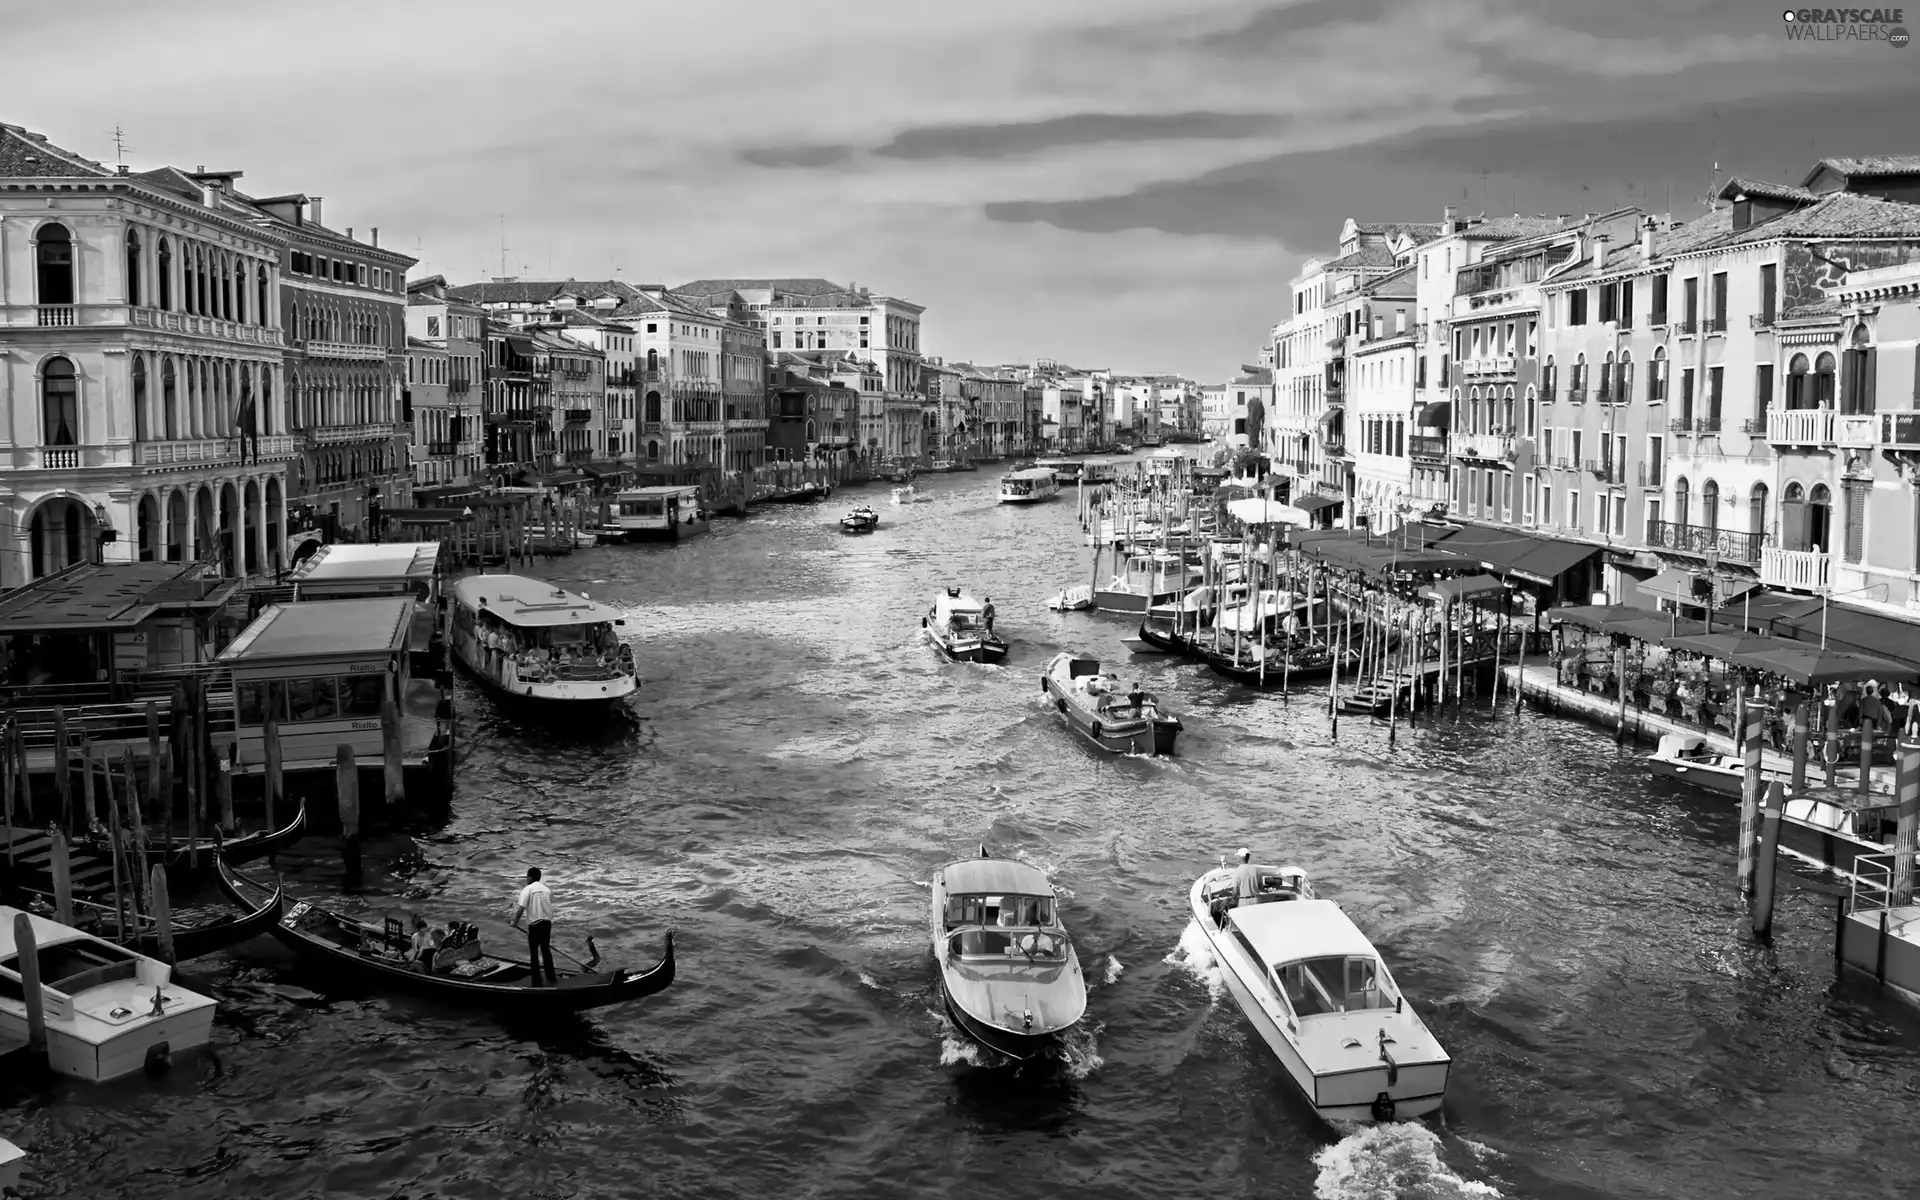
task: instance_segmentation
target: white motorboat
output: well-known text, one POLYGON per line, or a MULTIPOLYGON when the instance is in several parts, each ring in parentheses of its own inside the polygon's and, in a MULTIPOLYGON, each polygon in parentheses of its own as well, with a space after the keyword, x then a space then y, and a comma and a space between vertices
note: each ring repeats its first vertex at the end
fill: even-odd
POLYGON ((854 534, 872 533, 880 524, 879 514, 870 506, 864 504, 854 508, 839 521, 843 532, 854 534))
POLYGON ((614 522, 625 539, 680 541, 708 532, 711 523, 696 485, 662 485, 623 490, 615 496, 612 508, 614 522))
POLYGON ((1043 872, 1021 862, 987 857, 983 846, 980 858, 955 861, 934 874, 931 884, 931 936, 947 1009, 956 1025, 985 1046, 1014 1059, 1031 1059, 1083 1018, 1086 1008, 1086 985, 1074 947, 1058 915, 1054 889, 1043 872))
POLYGON ((1171 551, 1154 550, 1133 553, 1126 556, 1120 568, 1105 585, 1094 590, 1094 606, 1102 611, 1143 615, 1153 606, 1174 601, 1189 588, 1199 583, 1201 572, 1187 564, 1182 555, 1171 551))
POLYGON ((1084 611, 1093 608, 1093 589, 1091 585, 1081 585, 1061 591, 1046 601, 1046 606, 1053 611, 1084 611))
MULTIPOLYGON (((1656 774, 1722 794, 1738 797, 1742 794, 1744 779, 1744 761, 1739 755, 1715 752, 1704 737, 1691 734, 1668 733, 1662 735, 1657 750, 1645 759, 1647 766, 1656 774)), ((1762 769, 1763 784, 1777 779, 1786 783, 1788 777, 1777 772, 1762 769)))
POLYGON ((945 657, 951 660, 994 664, 1005 662, 1008 645, 988 628, 984 604, 955 586, 949 586, 935 601, 922 624, 934 646, 945 657))
POLYGON ((551 704, 573 711, 607 707, 638 691, 639 681, 631 647, 622 642, 614 628, 625 624, 623 612, 556 587, 549 581, 510 575, 479 575, 462 578, 453 588, 452 643, 455 654, 481 682, 511 697, 551 704))
POLYGON ((1059 495, 1061 490, 1058 477, 1052 469, 1036 467, 1012 472, 1000 479, 999 502, 1003 504, 1031 504, 1053 499, 1059 495))
POLYGON ((92 1082, 106 1082, 143 1071, 164 1071, 175 1054, 208 1043, 216 1001, 173 982, 171 965, 16 908, 0 906, 0 1034, 24 1040, 29 1030, 16 921, 24 916, 30 923, 44 1015, 49 1063, 54 1072, 92 1082))
POLYGON ((1300 867, 1257 866, 1258 895, 1236 902, 1235 870, 1223 866, 1200 877, 1190 891, 1190 908, 1233 997, 1317 1113, 1329 1121, 1383 1121, 1420 1116, 1440 1109, 1452 1061, 1396 985, 1372 944, 1333 901, 1318 899, 1300 867))
POLYGON ((911 483, 891 489, 891 499, 893 504, 906 504, 915 502, 921 497, 911 483))

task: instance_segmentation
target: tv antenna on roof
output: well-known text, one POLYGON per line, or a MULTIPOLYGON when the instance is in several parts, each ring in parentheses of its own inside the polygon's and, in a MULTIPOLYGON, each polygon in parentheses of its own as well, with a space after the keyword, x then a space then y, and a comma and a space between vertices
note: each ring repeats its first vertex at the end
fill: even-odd
POLYGON ((126 144, 123 129, 117 125, 110 134, 114 142, 116 153, 116 166, 124 166, 125 151, 134 148, 126 144))

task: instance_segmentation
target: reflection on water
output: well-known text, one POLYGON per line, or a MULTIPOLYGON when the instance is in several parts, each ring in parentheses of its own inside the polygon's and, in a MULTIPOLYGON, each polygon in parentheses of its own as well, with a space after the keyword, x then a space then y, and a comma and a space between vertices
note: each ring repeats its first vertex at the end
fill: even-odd
MULTIPOLYGON (((462 683, 460 780, 451 813, 376 835, 364 890, 341 907, 474 921, 498 940, 527 865, 543 866, 559 901, 556 947, 581 958, 591 932, 609 965, 651 966, 667 929, 679 935, 676 984, 640 1004, 533 1027, 350 989, 298 969, 269 942, 203 964, 225 999, 212 1050, 160 1082, 30 1092, 0 1080, 0 1132, 32 1149, 31 1196, 714 1196, 818 1194, 1048 1196, 1671 1196, 1905 1194, 1920 1164, 1909 1121, 1920 1065, 1920 1016, 1856 978, 1833 984, 1831 895, 1793 882, 1782 891, 1772 946, 1755 945, 1734 887, 1731 808, 1651 779, 1602 732, 1552 717, 1478 711, 1396 731, 1348 717, 1332 737, 1323 686, 1257 697, 1187 664, 1126 655, 1124 619, 1046 611, 1044 597, 1088 577, 1071 505, 997 506, 987 472, 930 480, 931 503, 886 507, 878 532, 850 539, 834 525, 851 500, 767 512, 682 546, 609 546, 553 563, 556 581, 623 609, 645 684, 630 717, 596 728, 529 719, 462 683), (1236 847, 1301 866, 1368 931, 1456 1064, 1443 1122, 1356 1136, 1322 1126, 1187 940, 1190 881, 1236 847), (1091 983, 1088 1017, 1061 1060, 1012 1068, 957 1041, 944 1020, 927 936, 926 879, 982 843, 1048 871, 1091 983), (1099 658, 1164 697, 1187 725, 1173 760, 1110 759, 1086 748, 1039 699, 1038 671, 1065 649, 1099 658), (1004 669, 941 664, 924 642, 917 618, 948 583, 993 597, 1014 657, 1004 669)), ((297 894, 329 897, 341 883, 338 851, 312 838, 277 861, 297 894)))

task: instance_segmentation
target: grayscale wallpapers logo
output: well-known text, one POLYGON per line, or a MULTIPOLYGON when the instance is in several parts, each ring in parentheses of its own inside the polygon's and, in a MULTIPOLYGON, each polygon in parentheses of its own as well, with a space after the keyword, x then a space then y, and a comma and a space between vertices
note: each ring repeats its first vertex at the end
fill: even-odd
POLYGON ((1783 16, 1789 40, 1816 42, 1883 41, 1897 48, 1906 48, 1912 39, 1904 24, 1904 9, 1805 8, 1784 11, 1783 16))

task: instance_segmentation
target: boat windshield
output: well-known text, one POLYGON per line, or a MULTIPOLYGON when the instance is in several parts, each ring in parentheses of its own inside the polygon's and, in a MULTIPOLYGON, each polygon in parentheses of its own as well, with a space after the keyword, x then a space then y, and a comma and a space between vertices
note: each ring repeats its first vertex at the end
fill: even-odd
POLYGON ((1302 1017, 1332 1013, 1393 1008, 1396 1002, 1388 992, 1375 959, 1355 956, 1306 959, 1273 968, 1276 982, 1296 1012, 1302 1017))
POLYGON ((967 959, 1006 959, 1057 962, 1065 959, 1069 943, 1064 935, 1035 928, 974 928, 957 930, 949 935, 953 950, 959 957, 967 959))
POLYGON ((963 926, 985 926, 1027 928, 1050 926, 1054 924, 1053 901, 1052 896, 1016 895, 955 894, 948 897, 944 916, 946 927, 952 929, 963 926))

